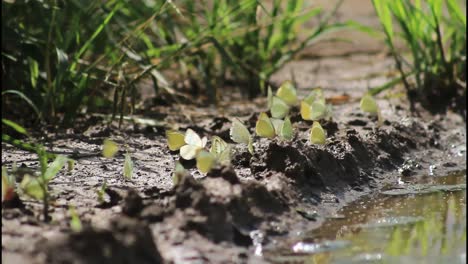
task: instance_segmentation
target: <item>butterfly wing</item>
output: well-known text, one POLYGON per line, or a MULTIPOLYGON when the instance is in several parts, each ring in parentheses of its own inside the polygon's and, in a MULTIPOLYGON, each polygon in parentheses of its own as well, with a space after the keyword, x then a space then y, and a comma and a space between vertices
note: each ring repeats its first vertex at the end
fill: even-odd
POLYGON ((224 151, 228 144, 222 139, 221 138, 217 136, 213 136, 211 145, 210 152, 216 155, 218 155, 224 151))
POLYGON ((300 108, 300 112, 302 119, 307 120, 312 120, 312 110, 310 104, 309 105, 306 101, 302 101, 301 104, 300 108))
POLYGON ((218 155, 218 162, 221 164, 229 164, 231 161, 231 153, 232 149, 230 145, 227 145, 225 149, 218 155))
POLYGON ((237 118, 233 120, 232 125, 230 131, 230 136, 233 141, 237 143, 239 143, 248 144, 250 140, 250 134, 248 130, 242 122, 240 122, 237 118))
POLYGON ((185 145, 180 148, 180 155, 183 159, 187 160, 191 160, 195 158, 197 154, 202 148, 194 145, 185 145))
POLYGON ((291 140, 293 137, 293 130, 291 122, 289 118, 290 117, 286 117, 283 123, 282 124, 281 129, 279 135, 280 133, 281 138, 282 138, 286 140, 291 140))
POLYGON ((316 101, 312 103, 311 108, 311 120, 318 120, 322 119, 326 116, 327 110, 327 108, 325 104, 320 101, 316 101))
POLYGON ((184 134, 178 131, 170 130, 168 131, 166 131, 166 137, 168 146, 171 151, 175 151, 179 149, 184 145, 185 145, 184 134))
POLYGON ((287 81, 283 83, 278 90, 276 95, 284 101, 287 105, 292 106, 296 104, 297 102, 297 94, 296 89, 292 83, 293 82, 287 81))
MULTIPOLYGON (((191 129, 187 129, 186 133, 185 134, 184 140, 186 144, 200 147, 204 147, 203 144, 204 143, 203 141, 197 133, 191 129)), ((206 138, 204 141, 206 142, 206 138)))
POLYGON ((287 115, 289 111, 289 107, 283 100, 276 96, 273 97, 272 106, 270 110, 270 111, 273 118, 278 118, 282 119, 283 118, 287 115))
POLYGON ((275 130, 272 123, 270 119, 266 113, 261 113, 256 123, 256 134, 261 137, 269 138, 273 138, 275 135, 275 130))
POLYGON ((326 137, 325 132, 321 125, 318 122, 314 121, 314 123, 313 123, 310 135, 310 142, 313 144, 322 144, 322 145, 326 143, 326 137))
POLYGON ((360 107, 362 111, 367 112, 373 114, 377 114, 378 112, 378 106, 375 100, 370 94, 367 94, 363 96, 360 102, 360 107))
POLYGON ((203 150, 199 152, 196 157, 196 165, 200 172, 204 173, 208 173, 216 163, 216 159, 215 155, 207 151, 203 150))
POLYGON ((275 130, 275 133, 278 135, 280 135, 281 128, 283 124, 284 121, 280 119, 272 118, 270 119, 272 123, 275 130))
POLYGON ((325 98, 322 89, 318 88, 314 88, 310 93, 303 101, 304 101, 310 105, 315 101, 322 101, 324 104, 325 102, 325 98))
POLYGON ((270 109, 272 105, 273 95, 273 93, 270 86, 268 86, 267 97, 267 105, 268 109, 270 109))
POLYGON ((107 158, 113 157, 117 152, 118 150, 118 146, 114 141, 107 139, 105 139, 103 144, 102 155, 107 158))

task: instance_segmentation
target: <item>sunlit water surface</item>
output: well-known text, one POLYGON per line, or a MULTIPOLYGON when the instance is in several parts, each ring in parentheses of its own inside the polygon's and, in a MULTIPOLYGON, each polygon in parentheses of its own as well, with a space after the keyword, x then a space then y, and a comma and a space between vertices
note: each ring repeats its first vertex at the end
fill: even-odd
POLYGON ((272 251, 265 250, 263 254, 264 258, 274 263, 406 263, 466 263, 466 170, 441 177, 428 176, 411 178, 376 195, 364 197, 339 211, 340 218, 327 219, 321 227, 308 233, 289 247, 272 251))

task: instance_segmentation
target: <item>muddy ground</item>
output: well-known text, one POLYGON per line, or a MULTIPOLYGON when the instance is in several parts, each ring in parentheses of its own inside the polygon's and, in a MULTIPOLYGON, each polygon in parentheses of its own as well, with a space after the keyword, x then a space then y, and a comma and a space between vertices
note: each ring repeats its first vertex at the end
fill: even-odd
MULTIPOLYGON (((333 106, 333 120, 323 125, 328 133, 327 145, 323 146, 309 146, 307 133, 312 123, 301 121, 297 109, 293 111, 291 119, 296 129, 295 139, 291 142, 255 138, 255 155, 251 156, 242 146, 237 146, 231 167, 218 167, 206 176, 199 173, 191 162, 183 163, 192 173, 174 189, 171 176, 178 153, 168 151, 164 134, 166 128, 176 126, 183 131, 190 127, 203 136, 217 135, 229 142, 230 119, 237 116, 247 124, 252 132, 259 112, 266 110, 266 101, 263 97, 248 103, 233 90, 227 90, 221 103, 217 107, 192 104, 156 105, 138 114, 160 120, 157 124, 150 126, 126 121, 119 130, 115 121, 109 125, 100 116, 84 117, 73 129, 48 133, 40 139, 46 142, 49 150, 71 154, 77 157, 75 168, 69 174, 64 170, 49 184, 55 199, 50 208, 52 222, 46 224, 41 220, 42 205, 38 202, 22 197, 22 203, 2 207, 2 262, 7 263, 271 263, 275 259, 261 257, 261 248, 273 250, 280 240, 317 227, 328 217, 333 217, 338 209, 366 194, 377 192, 389 184, 397 182, 399 178, 428 173, 431 165, 435 176, 466 168, 466 132, 464 120, 456 114, 433 116, 421 110, 421 117, 411 117, 406 102, 398 88, 378 98, 385 122, 381 127, 376 127, 376 119, 359 111, 358 99, 368 88, 380 84, 391 78, 393 64, 370 38, 367 51, 361 44, 349 47, 344 54, 342 46, 336 46, 335 51, 316 58, 317 49, 289 64, 272 78, 278 84, 294 75, 301 96, 307 94, 310 87, 321 86, 327 98, 336 98, 345 94, 350 96, 349 100, 333 106), (102 158, 100 152, 104 138, 110 138, 121 144, 126 144, 136 166, 132 181, 123 180, 122 173, 124 155, 122 150, 112 159, 102 158), (82 232, 75 233, 70 230, 69 204, 75 206, 84 227, 82 232), (108 186, 104 203, 98 201, 97 193, 105 180, 108 186)), ((37 168, 38 163, 35 156, 2 143, 2 164, 10 169, 14 161, 20 166, 37 168)))

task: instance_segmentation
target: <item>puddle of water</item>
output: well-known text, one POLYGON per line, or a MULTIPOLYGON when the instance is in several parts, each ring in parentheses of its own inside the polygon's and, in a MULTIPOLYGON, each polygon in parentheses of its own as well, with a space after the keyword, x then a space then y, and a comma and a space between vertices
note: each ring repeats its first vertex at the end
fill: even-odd
POLYGON ((466 263, 466 171, 456 173, 441 177, 428 176, 422 177, 412 177, 410 181, 403 182, 382 193, 361 199, 345 207, 337 213, 344 217, 327 219, 321 227, 310 232, 294 243, 288 249, 277 249, 273 252, 264 252, 265 258, 274 263, 312 263, 316 264, 339 263, 466 263))

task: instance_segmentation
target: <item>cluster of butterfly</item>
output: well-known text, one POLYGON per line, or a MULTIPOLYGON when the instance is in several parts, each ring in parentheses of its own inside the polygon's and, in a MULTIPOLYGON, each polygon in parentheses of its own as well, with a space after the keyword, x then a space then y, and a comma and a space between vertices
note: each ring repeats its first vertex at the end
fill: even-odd
MULTIPOLYGON (((198 134, 191 129, 187 129, 185 134, 181 132, 173 130, 167 130, 166 135, 169 148, 172 152, 179 150, 181 157, 186 160, 196 159, 196 165, 200 172, 205 173, 209 172, 215 164, 223 164, 230 163, 232 146, 219 137, 213 136, 210 149, 206 151, 205 147, 208 141, 206 137, 201 138, 198 134)), ((268 88, 268 108, 271 115, 271 119, 266 112, 261 112, 256 123, 255 132, 259 137, 270 138, 278 136, 283 140, 292 140, 294 136, 294 132, 292 124, 288 116, 290 108, 298 104, 297 92, 294 85, 288 81, 282 84, 274 96, 270 88, 268 88)), ((318 120, 330 120, 332 112, 331 106, 327 104, 322 90, 318 88, 311 91, 309 95, 300 102, 300 114, 303 119, 313 121, 309 137, 310 144, 326 144, 326 132, 322 127, 318 120)), ((238 119, 234 117, 230 130, 230 137, 235 143, 246 144, 249 151, 252 155, 254 151, 253 144, 253 137, 245 125, 238 119)), ((367 94, 361 99, 360 106, 362 111, 378 115, 380 125, 381 121, 381 117, 379 109, 374 99, 371 95, 367 94)), ((183 167, 177 162, 175 171, 181 176, 183 167)))
POLYGON ((204 149, 207 143, 207 138, 205 137, 201 138, 196 132, 188 128, 185 134, 179 131, 171 130, 166 131, 166 136, 169 148, 172 151, 179 151, 181 157, 186 160, 191 160, 196 159, 196 165, 200 172, 205 173, 209 172, 214 165, 218 163, 221 164, 226 164, 230 163, 231 157, 231 146, 218 136, 212 136, 211 146, 209 150, 204 149))
MULTIPOLYGON (((311 93, 300 102, 300 112, 302 119, 312 121, 314 121, 310 132, 309 140, 313 144, 325 144, 326 138, 326 132, 318 121, 323 119, 330 120, 332 116, 332 110, 330 105, 327 105, 323 92, 319 87, 311 91, 311 93)), ((269 86, 267 96, 269 110, 272 116, 271 122, 276 129, 276 122, 274 118, 285 118, 284 124, 290 118, 284 117, 289 113, 290 108, 298 104, 298 100, 296 88, 294 86, 290 81, 286 81, 278 88, 276 95, 273 94, 269 86)), ((291 126, 289 137, 292 138, 293 131, 291 126)))

